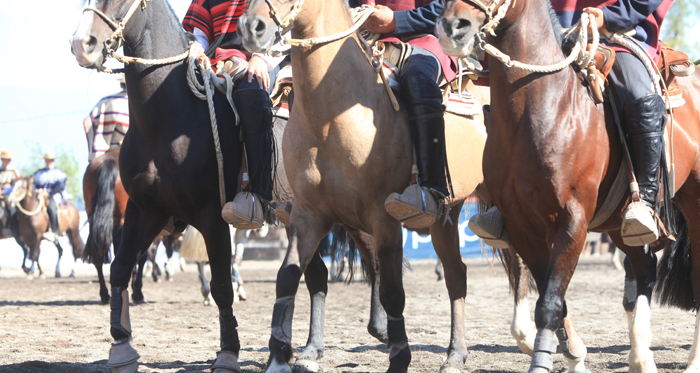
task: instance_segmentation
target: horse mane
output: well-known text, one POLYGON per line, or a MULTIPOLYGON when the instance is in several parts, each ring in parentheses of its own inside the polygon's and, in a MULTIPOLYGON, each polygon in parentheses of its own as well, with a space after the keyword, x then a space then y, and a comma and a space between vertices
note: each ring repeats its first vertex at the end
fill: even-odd
POLYGON ((566 30, 562 27, 557 15, 552 6, 551 1, 548 0, 546 3, 551 24, 554 30, 555 36, 557 39, 559 45, 563 47, 564 41, 563 35, 566 30))

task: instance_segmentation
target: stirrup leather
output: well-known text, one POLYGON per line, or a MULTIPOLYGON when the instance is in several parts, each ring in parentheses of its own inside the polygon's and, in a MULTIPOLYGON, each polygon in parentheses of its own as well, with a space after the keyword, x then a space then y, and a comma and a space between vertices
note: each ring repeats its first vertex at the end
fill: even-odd
POLYGON ((258 229, 262 227, 264 223, 264 211, 262 201, 260 197, 253 193, 244 191, 237 194, 233 201, 226 203, 222 209, 221 215, 224 220, 238 229, 258 229))

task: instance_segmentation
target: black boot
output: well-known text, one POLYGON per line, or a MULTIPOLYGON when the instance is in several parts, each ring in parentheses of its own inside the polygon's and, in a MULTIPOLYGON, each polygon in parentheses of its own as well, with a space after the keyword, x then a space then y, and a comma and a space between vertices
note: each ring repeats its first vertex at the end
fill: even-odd
POLYGON ((441 91, 435 82, 427 75, 416 73, 401 78, 401 91, 409 115, 408 122, 411 134, 412 142, 416 150, 418 174, 420 181, 420 185, 411 185, 402 193, 392 193, 385 202, 385 207, 388 213, 411 229, 425 228, 431 225, 439 218, 448 214, 447 199, 448 192, 446 174, 445 125, 441 91))
POLYGON ((444 115, 442 109, 438 112, 425 114, 417 117, 409 118, 409 126, 411 130, 412 139, 417 155, 417 163, 421 185, 441 194, 443 198, 448 195, 448 191, 445 173, 445 132, 444 115))
POLYGON ((49 224, 50 228, 54 234, 59 235, 59 226, 58 219, 57 206, 55 201, 51 195, 49 198, 49 203, 47 207, 47 212, 49 219, 49 224))
POLYGON ((662 97, 656 94, 652 94, 631 102, 624 108, 624 129, 626 133, 626 139, 638 184, 641 203, 631 203, 625 211, 623 219, 622 232, 623 241, 628 245, 635 246, 643 246, 654 242, 658 239, 659 235, 654 212, 657 207, 660 162, 662 158, 664 129, 666 121, 666 107, 662 97))
POLYGON ((243 89, 235 92, 233 99, 240 117, 246 153, 249 179, 248 184, 244 191, 236 195, 233 201, 226 203, 222 210, 222 218, 237 229, 256 229, 261 228, 265 220, 274 221, 274 212, 269 203, 272 199, 273 180, 274 142, 271 102, 266 91, 259 89, 243 89))

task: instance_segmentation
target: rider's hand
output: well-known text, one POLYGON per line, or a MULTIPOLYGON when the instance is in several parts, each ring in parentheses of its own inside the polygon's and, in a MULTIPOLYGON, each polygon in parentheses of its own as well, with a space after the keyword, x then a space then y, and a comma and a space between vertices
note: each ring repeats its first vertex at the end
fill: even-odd
POLYGON ((248 68, 247 79, 250 84, 255 76, 255 78, 262 89, 266 90, 269 88, 270 82, 267 63, 264 59, 254 54, 248 62, 248 68))
MULTIPOLYGON (((583 12, 587 13, 594 16, 596 21, 596 26, 598 30, 604 30, 605 28, 604 18, 604 14, 602 10, 598 8, 592 7, 588 7, 583 9, 583 12)), ((589 31, 593 25, 589 23, 589 31)))
POLYGON ((389 33, 396 33, 396 26, 394 16, 394 12, 389 8, 385 6, 381 5, 375 5, 378 11, 373 13, 368 17, 363 26, 366 29, 372 33, 382 34, 389 33))

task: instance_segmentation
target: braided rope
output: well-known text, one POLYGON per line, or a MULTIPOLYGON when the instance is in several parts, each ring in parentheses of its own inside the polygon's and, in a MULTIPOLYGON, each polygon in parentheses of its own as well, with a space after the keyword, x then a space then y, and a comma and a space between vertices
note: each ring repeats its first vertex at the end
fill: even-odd
POLYGON ((362 26, 369 16, 378 10, 370 5, 363 5, 353 16, 354 19, 353 24, 348 30, 335 34, 318 38, 300 39, 286 39, 282 40, 288 45, 297 46, 304 48, 309 48, 316 45, 329 43, 346 38, 358 30, 362 26))
MULTIPOLYGON (((508 67, 512 67, 532 72, 541 73, 550 73, 562 70, 575 61, 580 65, 585 67, 593 58, 595 53, 594 49, 586 51, 584 46, 587 44, 587 31, 589 22, 595 22, 595 17, 586 13, 583 13, 579 22, 572 29, 580 29, 579 38, 571 52, 564 60, 558 63, 547 65, 535 65, 523 63, 516 60, 512 60, 510 56, 502 52, 494 46, 488 43, 483 39, 486 32, 493 32, 484 27, 481 32, 477 34, 481 48, 490 55, 494 57, 503 63, 508 67)), ((593 33, 593 42, 596 47, 599 42, 599 35, 596 29, 593 33)), ((502 5, 499 9, 499 15, 504 8, 502 5)))
POLYGON ((39 206, 33 211, 29 211, 23 208, 21 204, 21 202, 27 194, 26 191, 22 199, 19 199, 16 205, 21 212, 28 216, 33 216, 37 214, 41 211, 44 206, 44 199, 42 198, 38 198, 39 202, 39 206))
MULTIPOLYGON (((212 81, 212 74, 214 74, 211 67, 211 63, 204 53, 204 49, 200 43, 192 43, 188 52, 188 61, 187 82, 192 92, 197 98, 207 101, 216 154, 219 180, 219 195, 222 208, 226 202, 223 162, 223 156, 221 148, 218 127, 213 99, 214 93, 214 84, 212 81), (196 66, 199 65, 201 75, 203 79, 203 84, 200 84, 196 76, 196 66)), ((227 84, 227 97, 232 105, 230 97, 233 85, 230 75, 224 73, 224 78, 227 84)), ((232 106, 234 110, 236 118, 236 125, 238 125, 239 117, 234 106, 232 106)))

